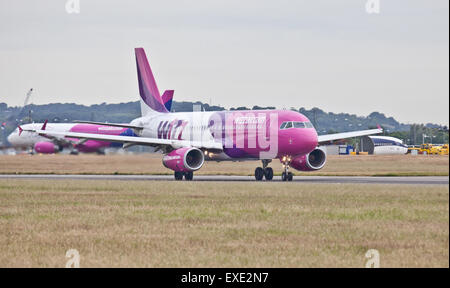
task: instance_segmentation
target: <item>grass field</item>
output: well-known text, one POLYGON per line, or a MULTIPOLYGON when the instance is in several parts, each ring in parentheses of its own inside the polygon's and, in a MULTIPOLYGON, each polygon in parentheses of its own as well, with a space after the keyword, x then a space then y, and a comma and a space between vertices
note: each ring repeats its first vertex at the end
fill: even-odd
POLYGON ((81 256, 81 267, 257 267, 364 267, 366 261, 365 254, 368 249, 379 249, 381 267, 449 267, 449 185, 435 186, 388 185, 353 185, 286 183, 228 183, 202 182, 186 183, 158 181, 142 181, 0 180, 0 267, 64 267, 67 260, 64 255, 69 248, 77 249, 81 256))
MULTIPOLYGON (((161 164, 161 154, 124 155, 110 155, 104 156, 92 155, 26 155, 0 156, 0 174, 31 173, 74 174, 173 174, 161 164)), ((382 156, 336 156, 330 155, 324 169, 316 172, 293 172, 298 175, 385 176, 449 176, 449 156, 442 156, 420 155, 416 156, 406 155, 382 156)), ((202 175, 253 175, 255 167, 262 165, 258 160, 249 162, 206 162, 202 168, 195 174, 202 175)), ((278 160, 274 160, 271 164, 276 174, 281 174, 282 168, 278 160)))

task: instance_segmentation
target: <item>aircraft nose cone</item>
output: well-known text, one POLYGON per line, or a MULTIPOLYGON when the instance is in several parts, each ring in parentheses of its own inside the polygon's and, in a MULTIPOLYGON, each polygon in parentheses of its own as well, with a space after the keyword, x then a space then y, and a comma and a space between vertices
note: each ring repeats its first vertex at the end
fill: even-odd
POLYGON ((309 129, 308 134, 307 132, 307 137, 308 147, 310 151, 314 150, 317 147, 318 143, 318 136, 316 131, 314 130, 316 129, 309 129))
POLYGON ((308 153, 312 151, 317 147, 318 143, 317 138, 318 140, 317 133, 314 129, 306 129, 304 130, 299 130, 300 146, 300 154, 304 154, 308 153))

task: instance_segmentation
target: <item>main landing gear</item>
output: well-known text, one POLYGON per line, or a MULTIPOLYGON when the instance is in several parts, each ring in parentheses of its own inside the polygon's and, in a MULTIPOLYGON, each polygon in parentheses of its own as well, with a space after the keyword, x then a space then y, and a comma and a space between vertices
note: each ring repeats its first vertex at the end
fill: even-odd
POLYGON ((185 180, 189 181, 193 180, 193 172, 186 172, 176 171, 175 170, 174 175, 175 180, 180 181, 183 179, 184 176, 185 180))
POLYGON ((270 166, 269 168, 268 165, 271 161, 272 160, 262 160, 263 167, 257 167, 255 170, 255 178, 257 181, 261 181, 264 178, 269 181, 273 179, 273 170, 270 166))
POLYGON ((281 160, 283 167, 284 171, 282 173, 282 181, 292 181, 293 179, 293 173, 291 172, 289 172, 290 163, 292 158, 284 156, 281 160))

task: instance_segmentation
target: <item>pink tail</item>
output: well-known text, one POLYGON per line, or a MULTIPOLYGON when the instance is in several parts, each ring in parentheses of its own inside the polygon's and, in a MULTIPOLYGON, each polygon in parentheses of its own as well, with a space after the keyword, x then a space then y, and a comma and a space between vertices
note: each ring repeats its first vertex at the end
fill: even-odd
POLYGON ((158 89, 151 69, 146 56, 145 52, 143 48, 135 48, 136 61, 139 87, 139 90, 141 98, 141 106, 142 114, 144 115, 154 111, 162 113, 169 113, 162 99, 158 89))

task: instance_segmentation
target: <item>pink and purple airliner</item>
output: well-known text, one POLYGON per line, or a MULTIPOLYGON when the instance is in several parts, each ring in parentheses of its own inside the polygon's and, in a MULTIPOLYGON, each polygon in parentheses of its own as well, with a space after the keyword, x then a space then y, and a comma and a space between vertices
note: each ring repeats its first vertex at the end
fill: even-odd
POLYGON ((260 110, 205 112, 204 111, 171 113, 168 107, 174 92, 160 94, 143 48, 136 48, 135 51, 142 116, 126 124, 102 123, 85 121, 81 124, 76 124, 68 129, 51 129, 50 125, 44 129, 38 126, 23 130, 48 139, 56 139, 76 141, 77 145, 111 145, 111 143, 120 143, 124 148, 135 145, 151 146, 164 154, 162 161, 164 166, 174 171, 174 179, 179 180, 192 180, 195 171, 201 169, 205 161, 234 161, 261 160, 262 166, 255 169, 255 179, 259 181, 264 179, 273 180, 273 169, 268 165, 275 159, 280 161, 283 167, 282 181, 291 181, 293 177, 290 168, 302 171, 312 171, 322 169, 326 162, 326 151, 319 146, 334 140, 382 133, 381 128, 319 136, 308 118, 298 112, 285 110, 260 110))

